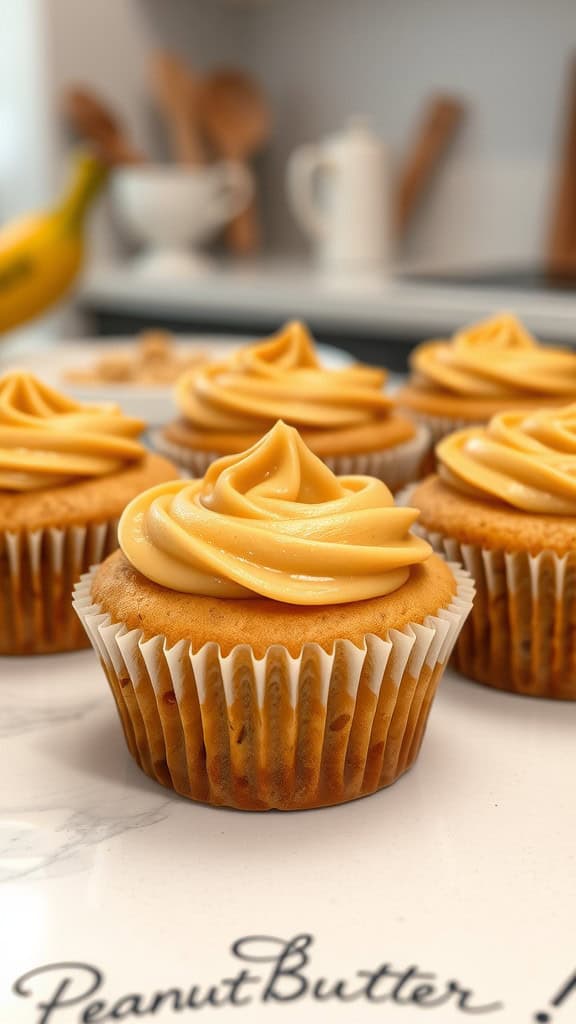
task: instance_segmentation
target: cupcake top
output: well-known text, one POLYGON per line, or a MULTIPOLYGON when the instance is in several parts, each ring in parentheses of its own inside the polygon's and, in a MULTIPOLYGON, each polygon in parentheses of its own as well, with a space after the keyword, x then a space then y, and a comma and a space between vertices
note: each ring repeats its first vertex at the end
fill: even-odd
POLYGON ((15 370, 0 377, 0 491, 25 492, 55 487, 82 479, 105 476, 143 458, 146 449, 134 439, 143 431, 144 423, 124 416, 118 407, 110 404, 97 406, 83 405, 52 389, 27 372, 15 370))
POLYGON ((417 381, 429 387, 462 397, 493 399, 514 399, 539 395, 555 399, 576 395, 576 354, 567 349, 541 345, 513 315, 502 314, 466 328, 456 334, 451 340, 431 341, 417 347, 410 360, 417 381))
POLYGON ((147 490, 128 505, 119 524, 119 544, 130 563, 146 577, 170 590, 226 598, 263 597, 288 604, 307 605, 341 604, 385 595, 401 587, 409 579, 410 567, 427 560, 431 550, 427 543, 409 532, 419 513, 415 509, 395 507, 389 489, 379 480, 363 476, 338 477, 308 449, 296 430, 280 421, 245 454, 226 456, 213 463, 202 480, 176 481, 147 490))
POLYGON ((540 410, 534 413, 504 413, 493 417, 487 427, 460 431, 450 435, 440 442, 436 449, 441 479, 460 492, 478 499, 497 503, 526 512, 545 515, 576 516, 576 403, 560 409, 540 410))
POLYGON ((204 431, 262 435, 279 419, 302 430, 339 430, 358 427, 378 421, 389 414, 394 403, 381 391, 387 375, 382 369, 359 365, 337 370, 324 369, 317 357, 311 336, 303 323, 291 322, 272 338, 240 348, 226 361, 193 368, 182 376, 176 385, 175 398, 179 410, 189 425, 204 431))

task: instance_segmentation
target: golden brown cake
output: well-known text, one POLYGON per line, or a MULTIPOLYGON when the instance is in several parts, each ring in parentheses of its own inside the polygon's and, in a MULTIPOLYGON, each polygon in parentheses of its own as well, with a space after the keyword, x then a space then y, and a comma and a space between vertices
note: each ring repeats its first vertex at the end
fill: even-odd
POLYGON ((198 367, 183 375, 176 385, 175 397, 180 416, 157 436, 157 447, 195 475, 200 476, 211 462, 224 455, 240 453, 250 447, 280 419, 297 428, 308 447, 338 473, 368 473, 383 480, 394 490, 418 478, 421 462, 428 445, 427 432, 399 413, 392 398, 382 391, 387 376, 383 369, 359 365, 339 370, 328 370, 319 363, 311 336, 302 323, 292 322, 272 338, 241 348, 226 361, 198 367))
POLYGON ((263 598, 241 599, 231 602, 220 598, 172 591, 153 582, 135 569, 121 551, 117 551, 100 566, 93 579, 92 598, 112 620, 124 622, 128 629, 141 629, 143 640, 162 634, 171 646, 185 639, 198 649, 211 642, 217 643, 225 657, 235 647, 246 642, 247 635, 255 656, 260 659, 271 645, 281 644, 294 658, 311 639, 329 653, 335 642, 343 636, 359 647, 368 633, 383 635, 390 629, 400 629, 412 622, 423 622, 426 616, 450 604, 456 590, 454 575, 445 562, 432 554, 423 564, 415 566, 405 585, 386 596, 335 605, 315 606, 295 606, 263 598))
POLYGON ((397 403, 418 421, 427 425, 434 441, 459 428, 486 423, 494 415, 503 411, 516 411, 561 406, 576 398, 576 353, 570 350, 541 345, 512 315, 502 314, 459 331, 452 339, 429 341, 417 347, 410 358, 412 374, 408 382, 396 395, 397 403))
POLYGON ((279 423, 247 452, 213 462, 203 479, 162 484, 137 497, 125 510, 119 528, 120 548, 76 588, 75 605, 109 679, 130 751, 147 775, 193 799, 248 809, 297 809, 344 802, 390 784, 416 760, 438 681, 471 603, 470 580, 430 552, 430 547, 409 531, 417 513, 396 506, 384 483, 371 477, 337 477, 306 447, 295 429, 279 423))
POLYGON ((48 486, 20 492, 2 489, 0 484, 0 531, 26 531, 94 524, 118 518, 125 505, 142 491, 157 483, 175 479, 178 472, 174 465, 160 455, 142 449, 140 459, 106 475, 105 480, 100 476, 92 478, 83 478, 56 486, 48 486))
POLYGON ((437 447, 439 474, 419 483, 408 496, 411 503, 421 510, 418 529, 440 553, 462 560, 475 577, 478 593, 473 612, 460 637, 456 649, 457 666, 467 675, 490 686, 536 696, 576 699, 576 404, 559 410, 544 410, 534 413, 505 413, 493 418, 488 427, 461 431, 448 436, 437 447))
POLYGON ((136 439, 144 424, 123 416, 115 406, 83 406, 50 389, 30 375, 16 370, 0 379, 0 654, 34 654, 70 650, 85 646, 85 637, 70 607, 70 592, 79 575, 117 547, 116 526, 123 507, 143 489, 176 476, 177 469, 161 456, 149 454, 136 439))

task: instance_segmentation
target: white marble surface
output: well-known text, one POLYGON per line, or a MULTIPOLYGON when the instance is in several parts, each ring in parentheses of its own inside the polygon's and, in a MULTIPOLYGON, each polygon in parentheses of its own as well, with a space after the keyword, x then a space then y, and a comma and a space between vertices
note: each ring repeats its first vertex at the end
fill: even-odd
POLYGON ((104 678, 91 652, 49 658, 0 660, 0 776, 2 784, 0 835, 0 1021, 4 1024, 66 1024, 120 1020, 293 1021, 411 1024, 473 1020, 528 1024, 539 1010, 558 1024, 576 1021, 576 986, 556 1008, 549 1005, 575 971, 576 871, 576 706, 513 698, 449 677, 442 685, 416 769, 389 790, 349 806, 305 813, 260 815, 207 808, 172 795, 142 775, 128 757, 104 678), (312 935, 304 968, 301 953, 288 954, 283 966, 300 973, 278 977, 271 991, 285 998, 320 978, 347 978, 345 992, 365 994, 352 1002, 314 1000, 309 987, 296 1002, 263 999, 282 945, 301 934, 312 935), (158 1002, 157 994, 176 987, 184 1001, 197 984, 197 1000, 218 982, 213 998, 224 1005, 175 1010, 176 993, 158 1002), (389 974, 367 996, 355 971, 372 972, 387 962, 389 974), (230 1005, 231 981, 243 968, 260 977, 235 990, 235 998, 253 1000, 242 1006, 230 1005), (256 964, 230 952, 233 941, 250 936, 270 937, 241 947, 239 952, 269 958, 256 964), (436 1007, 409 1002, 419 985, 422 998, 449 998, 436 1007), (417 966, 436 991, 428 997, 410 969, 417 966), (63 963, 20 981, 21 996, 11 989, 28 971, 63 963), (449 981, 471 991, 471 996, 450 995, 449 981))
POLYGON ((353 339, 356 331, 379 338, 387 334, 420 338, 430 337, 436 332, 451 332, 467 323, 502 310, 512 310, 541 338, 573 343, 576 332, 576 292, 532 290, 414 282, 378 274, 353 277, 349 274, 324 273, 304 261, 269 261, 243 265, 220 263, 204 276, 151 280, 138 275, 126 264, 97 265, 86 275, 80 291, 81 299, 94 308, 109 311, 189 318, 238 325, 245 321, 255 325, 277 319, 279 324, 296 316, 306 319, 316 331, 336 331, 342 339, 353 339))

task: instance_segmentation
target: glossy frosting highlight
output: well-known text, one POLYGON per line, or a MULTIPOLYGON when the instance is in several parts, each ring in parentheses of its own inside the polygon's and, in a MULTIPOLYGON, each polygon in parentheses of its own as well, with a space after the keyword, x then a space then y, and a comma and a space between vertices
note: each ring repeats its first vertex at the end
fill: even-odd
POLYGON ((532 414, 512 412, 495 416, 486 428, 458 431, 442 440, 436 449, 441 478, 460 491, 480 499, 496 501, 530 513, 576 516, 576 403, 557 410, 541 410, 532 414))
POLYGON ((386 378, 385 370, 359 365, 337 370, 324 369, 317 357, 311 337, 304 324, 293 322, 272 338, 240 349, 226 361, 202 366, 185 373, 176 384, 175 399, 179 410, 189 424, 204 431, 253 433, 259 436, 271 428, 278 419, 301 429, 342 429, 365 425, 380 420, 390 412, 393 402, 381 391, 386 378))
POLYGON ((441 388, 455 395, 488 398, 513 398, 537 395, 557 398, 576 396, 576 355, 571 350, 540 345, 515 317, 509 314, 503 314, 461 330, 451 341, 432 341, 417 347, 411 358, 411 366, 418 379, 427 385, 441 388))
POLYGON ((211 465, 203 480, 177 481, 155 487, 136 498, 125 510, 119 525, 119 544, 131 564, 150 580, 175 591, 226 598, 264 597, 281 602, 302 605, 338 604, 380 596, 398 589, 408 578, 411 567, 427 559, 431 547, 408 531, 419 514, 414 509, 395 507, 391 493, 381 481, 365 476, 337 477, 308 449, 295 429, 279 422, 247 452, 222 458, 211 465))
POLYGON ((12 371, 0 378, 0 490, 22 492, 57 486, 81 479, 107 475, 144 456, 145 450, 135 439, 145 426, 141 421, 128 418, 114 405, 89 406, 80 404, 51 388, 26 371, 12 371))

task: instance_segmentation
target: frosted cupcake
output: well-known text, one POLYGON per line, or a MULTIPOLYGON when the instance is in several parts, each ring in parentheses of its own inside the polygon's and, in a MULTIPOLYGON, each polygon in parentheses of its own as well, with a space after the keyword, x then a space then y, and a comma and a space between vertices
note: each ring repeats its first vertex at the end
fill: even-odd
POLYGON ((506 413, 493 418, 488 427, 457 432, 444 439, 437 447, 438 473, 410 490, 408 500, 422 511, 418 528, 437 550, 464 563, 475 578, 478 593, 472 616, 461 634, 456 651, 456 664, 464 674, 489 686, 535 696, 576 699, 576 404, 559 410, 546 410, 530 414, 506 413))
POLYGON ((349 801, 388 785, 412 765, 418 753, 436 688, 472 598, 468 575, 432 554, 429 545, 409 532, 417 512, 395 506, 387 486, 371 477, 337 477, 307 448, 295 429, 279 423, 247 452, 215 461, 202 479, 169 483, 146 491, 128 506, 118 527, 121 549, 79 583, 74 602, 109 680, 131 754, 148 775, 185 796, 205 802, 259 810, 306 808, 349 801))
POLYGON ((487 422, 494 415, 500 412, 562 405, 576 398, 576 353, 568 349, 540 345, 513 315, 502 314, 461 330, 450 340, 429 341, 417 347, 410 358, 412 373, 408 384, 395 395, 399 405, 428 427, 434 442, 457 429, 487 422))
POLYGON ((82 406, 48 387, 28 373, 14 371, 0 378, 0 654, 34 654, 72 650, 86 645, 86 638, 70 605, 70 592, 79 575, 117 546, 116 532, 118 519, 126 504, 145 487, 174 478, 178 470, 162 457, 148 453, 137 439, 145 424, 125 416, 114 406, 82 406))
POLYGON ((368 473, 383 480, 394 490, 419 477, 422 460, 428 446, 428 432, 398 412, 392 399, 382 392, 387 373, 381 369, 360 365, 338 370, 325 369, 319 362, 311 336, 303 324, 294 321, 272 338, 242 348, 224 362, 204 365, 190 371, 181 377, 175 389, 175 399, 181 418, 167 426, 156 439, 157 447, 194 475, 202 475, 213 459, 246 450, 268 431, 278 419, 296 427, 307 445, 337 473, 368 473))

